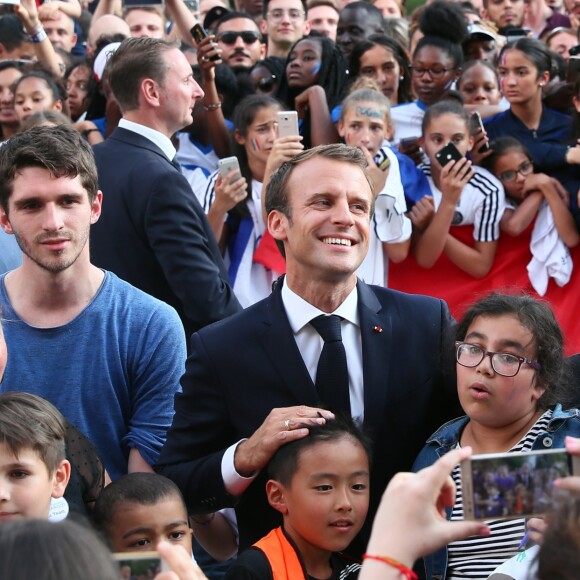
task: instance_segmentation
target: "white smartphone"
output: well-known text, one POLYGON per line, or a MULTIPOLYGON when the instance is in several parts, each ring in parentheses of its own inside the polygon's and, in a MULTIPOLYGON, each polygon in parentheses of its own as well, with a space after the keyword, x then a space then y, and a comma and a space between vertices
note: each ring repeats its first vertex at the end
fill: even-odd
POLYGON ((298 120, 298 116, 296 111, 282 111, 277 113, 278 133, 278 137, 283 137, 299 135, 298 120))
POLYGON ((232 157, 223 158, 218 161, 218 167, 220 176, 223 178, 229 173, 233 170, 237 170, 237 174, 232 177, 231 182, 235 181, 241 177, 241 173, 239 163, 237 157, 231 156, 232 157))
POLYGON ((483 520, 525 518, 541 515, 556 508, 561 501, 570 496, 566 490, 559 490, 552 485, 555 479, 572 475, 580 475, 580 457, 570 456, 565 449, 552 449, 519 453, 506 453, 475 455, 461 463, 461 486, 464 515, 464 519, 483 520))
POLYGON ((166 571, 171 571, 166 562, 154 551, 133 551, 135 552, 113 553, 113 558, 118 564, 121 579, 132 578, 152 578, 161 572, 166 571))

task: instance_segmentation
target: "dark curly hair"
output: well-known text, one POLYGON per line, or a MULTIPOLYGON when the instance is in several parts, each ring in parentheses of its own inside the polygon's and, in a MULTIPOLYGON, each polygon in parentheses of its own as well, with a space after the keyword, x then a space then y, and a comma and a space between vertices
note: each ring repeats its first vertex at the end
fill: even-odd
POLYGON ((477 317, 498 317, 506 315, 515 315, 522 325, 532 333, 536 352, 535 358, 541 366, 537 373, 537 384, 543 387, 545 391, 538 401, 538 408, 546 409, 558 403, 565 403, 569 400, 567 368, 564 361, 563 334, 551 308, 547 302, 536 299, 528 295, 516 295, 492 293, 472 305, 465 313, 455 328, 455 335, 454 340, 460 341, 464 340, 471 325, 477 317))

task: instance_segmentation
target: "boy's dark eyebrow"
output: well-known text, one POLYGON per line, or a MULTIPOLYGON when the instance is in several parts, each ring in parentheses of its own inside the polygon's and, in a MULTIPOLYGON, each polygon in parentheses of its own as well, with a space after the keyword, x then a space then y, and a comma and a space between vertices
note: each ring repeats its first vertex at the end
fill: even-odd
MULTIPOLYGON (((152 528, 143 526, 141 527, 135 528, 128 531, 122 535, 122 539, 125 539, 133 535, 138 534, 144 534, 152 532, 152 528)), ((172 522, 163 527, 165 529, 169 529, 178 527, 183 525, 190 526, 186 520, 177 520, 179 521, 172 522)))
MULTIPOLYGON (((315 472, 310 475, 311 479, 328 477, 329 478, 336 478, 338 474, 329 472, 315 472)), ((348 475, 353 476, 369 476, 369 470, 359 470, 348 475)))

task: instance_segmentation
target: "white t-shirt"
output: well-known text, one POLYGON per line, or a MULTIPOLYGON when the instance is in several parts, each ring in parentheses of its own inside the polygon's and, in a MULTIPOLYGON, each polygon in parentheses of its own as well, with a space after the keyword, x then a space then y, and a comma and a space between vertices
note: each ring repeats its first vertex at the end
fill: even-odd
MULTIPOLYGON (((454 214, 452 225, 465 225, 474 224, 473 236, 476 241, 483 242, 489 242, 499 240, 499 223, 505 209, 505 193, 502 185, 493 175, 486 170, 478 166, 472 166, 475 174, 463 189, 454 214)), ((431 176, 431 167, 429 163, 420 164, 419 168, 426 174, 434 200, 436 211, 441 203, 442 193, 436 186, 431 176)))

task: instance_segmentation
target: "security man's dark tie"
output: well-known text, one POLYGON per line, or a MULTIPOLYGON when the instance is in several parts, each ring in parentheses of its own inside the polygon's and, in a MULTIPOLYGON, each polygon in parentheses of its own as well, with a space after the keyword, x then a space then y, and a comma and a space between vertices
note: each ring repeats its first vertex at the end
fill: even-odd
POLYGON ((322 315, 313 319, 311 323, 324 340, 324 345, 318 362, 315 385, 322 403, 331 410, 340 411, 350 416, 350 406, 349 383, 346 354, 341 334, 341 318, 336 315, 322 315))

